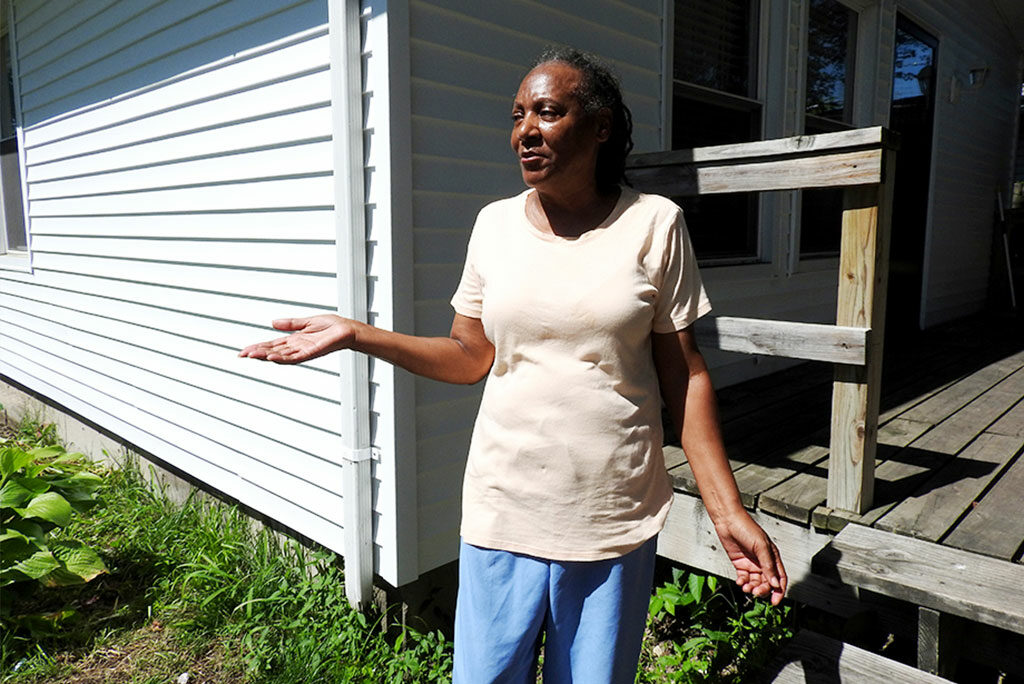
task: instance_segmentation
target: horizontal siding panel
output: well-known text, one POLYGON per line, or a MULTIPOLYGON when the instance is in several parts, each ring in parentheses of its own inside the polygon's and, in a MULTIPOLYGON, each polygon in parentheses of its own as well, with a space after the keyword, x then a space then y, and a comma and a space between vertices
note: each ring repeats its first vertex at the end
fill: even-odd
POLYGON ((42 270, 114 278, 127 281, 220 293, 255 297, 283 302, 296 303, 324 308, 337 308, 336 279, 334 275, 314 275, 187 265, 139 262, 135 261, 41 253, 33 255, 33 268, 42 270))
MULTIPOLYGON (((511 108, 515 92, 495 94, 468 89, 420 77, 414 73, 411 82, 411 100, 414 117, 425 117, 489 129, 506 126, 507 137, 511 132, 511 108)), ((413 143, 414 147, 423 143, 414 138, 413 143)))
POLYGON ((24 21, 20 21, 18 31, 20 72, 28 74, 55 59, 55 50, 44 49, 58 42, 70 46, 80 42, 83 31, 96 24, 102 15, 110 13, 135 13, 145 10, 160 0, 136 1, 129 4, 113 0, 93 0, 89 2, 49 2, 44 6, 45 10, 32 15, 24 21), (46 17, 45 23, 38 23, 37 17, 46 17))
MULTIPOLYGON (((82 64, 83 68, 64 74, 58 69, 53 75, 57 80, 22 94, 27 124, 33 124, 76 108, 84 94, 93 102, 136 89, 141 84, 152 84, 183 72, 183 67, 204 65, 251 47, 326 23, 326 3, 306 2, 290 7, 276 3, 263 3, 264 14, 259 17, 251 0, 232 0, 175 25, 170 25, 160 15, 166 7, 173 13, 179 7, 194 13, 193 3, 163 3, 138 19, 146 25, 138 27, 125 25, 102 39, 82 46, 82 50, 91 52, 86 56, 77 51, 64 56, 61 62, 82 64), (158 28, 157 33, 146 33, 153 28, 158 28)), ((50 75, 43 69, 34 76, 44 83, 50 75)))
POLYGON ((415 397, 417 405, 425 405, 470 399, 478 401, 482 393, 483 382, 472 385, 455 384, 435 381, 425 381, 415 383, 415 397))
POLYGON ((418 528, 418 552, 420 567, 425 570, 432 569, 456 559, 458 555, 460 511, 460 498, 453 498, 449 501, 429 506, 419 507, 418 528))
POLYGON ((32 222, 33 238, 48 235, 116 236, 140 238, 160 238, 167 237, 182 238, 271 240, 275 239, 332 241, 337 237, 332 209, 252 212, 152 215, 45 217, 35 217, 32 222))
POLYGON ((417 256, 417 263, 423 265, 446 264, 462 264, 466 253, 470 231, 466 229, 414 229, 414 249, 417 256))
POLYGON ((449 336, 454 311, 448 297, 443 299, 427 300, 419 300, 414 303, 415 323, 415 334, 423 336, 449 336))
MULTIPOLYGON (((105 319, 165 332, 185 338, 200 339, 234 351, 262 339, 280 337, 282 333, 269 327, 270 317, 253 322, 225 320, 226 316, 235 316, 235 310, 225 309, 205 315, 196 311, 191 305, 194 300, 190 293, 180 292, 173 297, 166 296, 154 305, 125 301, 124 297, 133 295, 138 286, 126 287, 122 284, 116 298, 100 296, 94 293, 70 291, 10 280, 0 282, 4 287, 0 297, 7 295, 24 300, 22 305, 10 300, 13 307, 33 313, 41 305, 50 305, 82 314, 96 315, 95 326, 83 325, 82 329, 109 337, 105 319)), ((302 378, 304 373, 314 370, 337 376, 339 367, 336 359, 322 357, 294 367, 291 373, 283 373, 284 377, 302 378)), ((326 412, 320 418, 327 418, 334 409, 335 396, 327 396, 327 402, 317 413, 326 412)), ((251 383, 247 386, 235 387, 226 394, 240 396, 237 391, 242 390, 247 394, 259 389, 260 385, 251 383)), ((306 409, 294 408, 294 417, 301 421, 306 409)), ((158 357, 154 357, 152 366, 157 367, 158 357)), ((275 313, 279 315, 281 311, 279 304, 275 313)), ((228 379, 237 379, 235 375, 229 375, 228 379)), ((192 384, 203 385, 202 380, 192 384)))
POLYGON ((518 64, 513 64, 482 55, 477 55, 413 37, 410 46, 411 63, 415 65, 413 72, 414 77, 461 88, 506 97, 507 107, 505 116, 497 121, 507 120, 511 112, 511 102, 520 81, 525 72, 525 66, 518 64))
POLYGON ((97 277, 55 272, 38 271, 33 274, 11 271, 0 271, 0 289, 28 284, 55 292, 47 295, 37 294, 33 297, 58 302, 63 298, 79 292, 121 303, 130 297, 130 303, 155 307, 162 310, 170 308, 201 316, 265 327, 262 334, 269 335, 277 334, 269 328, 273 319, 283 317, 299 317, 334 312, 332 307, 317 309, 306 305, 298 306, 276 301, 212 292, 203 292, 166 286, 131 283, 107 277, 97 277))
MULTIPOLYGON (((319 418, 327 420, 326 425, 335 424, 329 414, 329 404, 333 402, 338 394, 337 375, 302 366, 287 366, 261 362, 237 357, 237 348, 220 345, 102 316, 85 313, 37 301, 28 303, 6 294, 0 294, 0 303, 7 309, 45 318, 66 326, 70 329, 97 334, 112 340, 117 340, 133 347, 158 353, 146 367, 159 368, 160 354, 166 357, 169 364, 175 359, 221 372, 211 374, 206 384, 210 390, 228 396, 252 396, 266 390, 265 385, 271 385, 325 400, 319 418), (255 382, 240 382, 243 378, 255 382)), ((193 383, 200 387, 204 384, 201 380, 193 383)), ((183 368, 182 373, 190 372, 183 368)))
POLYGON ((66 3, 56 2, 48 0, 20 0, 14 4, 15 19, 18 25, 19 40, 25 40, 54 21, 57 16, 67 9, 66 3))
POLYGON ((277 209, 293 207, 333 207, 333 177, 325 175, 319 177, 251 182, 198 187, 34 201, 30 204, 30 216, 44 216, 149 213, 161 213, 185 210, 198 212, 261 209, 277 209))
MULTIPOLYGON (((454 87, 505 97, 507 103, 500 117, 487 121, 476 120, 467 122, 491 126, 509 120, 512 100, 520 82, 528 67, 509 64, 502 61, 413 38, 410 51, 416 67, 413 71, 414 78, 454 87)), ((628 88, 624 81, 624 97, 632 112, 637 123, 656 124, 660 119, 660 99, 656 96, 648 96, 643 93, 660 93, 660 76, 653 72, 650 78, 638 83, 630 82, 628 88)), ((448 118, 456 120, 463 120, 459 111, 450 108, 448 118)), ((424 113, 414 108, 414 114, 424 113)))
POLYGON ((63 158, 88 154, 112 148, 130 145, 158 138, 164 138, 278 113, 328 103, 330 95, 330 74, 325 69, 315 73, 176 108, 146 117, 48 144, 26 149, 26 165, 32 166, 63 158))
POLYGON ((335 522, 318 517, 270 491, 263 490, 218 464, 227 460, 218 458, 221 447, 207 441, 197 449, 206 459, 186 450, 183 446, 192 446, 197 441, 195 434, 142 411, 129 403, 100 393, 68 376, 63 376, 29 359, 11 353, 0 359, 0 372, 25 385, 36 389, 97 424, 108 426, 121 437, 243 503, 263 511, 272 518, 337 551, 341 550, 342 540, 341 513, 334 517, 335 522), (16 361, 16 366, 6 362, 12 359, 16 361))
POLYGON ((427 299, 450 299, 454 293, 459 283, 463 269, 462 264, 453 263, 447 264, 417 264, 414 268, 414 288, 418 298, 427 299))
POLYGON ((312 273, 332 274, 336 272, 336 250, 333 244, 319 243, 292 243, 280 241, 201 241, 112 237, 74 237, 41 235, 33 237, 33 251, 129 259, 211 265, 223 265, 235 268, 268 269, 283 269, 312 273))
MULTIPOLYGON (((456 193, 434 193, 417 190, 414 194, 413 215, 413 223, 416 229, 452 229, 465 231, 467 242, 470 231, 481 208, 491 200, 491 196, 456 193)), ((460 254, 454 255, 461 264, 465 259, 465 247, 460 254)))
POLYGON ((474 423, 479 404, 479 398, 474 396, 458 400, 424 406, 418 406, 416 411, 417 427, 417 439, 426 439, 454 432, 471 429, 474 423))
POLYGON ((329 45, 325 33, 318 31, 310 36, 303 36, 299 42, 278 47, 270 51, 224 65, 116 100, 73 116, 31 128, 25 133, 26 147, 35 147, 61 139, 113 126, 133 119, 151 117, 154 113, 181 107, 208 99, 221 97, 226 93, 240 91, 293 78, 307 71, 326 68, 329 60, 329 45))
POLYGON ((413 183, 418 190, 430 192, 455 193, 463 192, 472 194, 489 196, 497 198, 522 189, 522 176, 515 163, 503 164, 491 164, 480 162, 414 155, 413 160, 413 183))
MULTIPOLYGON (((660 36, 660 25, 664 9, 662 0, 591 0, 587 4, 590 16, 600 16, 602 22, 639 36, 660 36)), ((568 14, 579 13, 580 5, 573 0, 543 0, 544 4, 568 14)))
MULTIPOLYGON (((0 342, 5 348, 26 358, 38 358, 42 364, 60 374, 78 379, 98 391, 110 396, 131 397, 133 405, 141 411, 180 427, 190 426, 182 432, 193 435, 188 441, 199 448, 213 451, 217 443, 200 432, 206 425, 208 417, 190 409, 139 390, 124 382, 104 375, 72 360, 77 351, 69 345, 45 338, 41 339, 29 330, 21 329, 16 331, 19 340, 0 333, 0 342), (35 344, 47 344, 60 354, 48 352, 35 344)), ((264 490, 273 491, 308 511, 326 519, 341 515, 341 498, 284 470, 272 467, 222 444, 217 452, 218 461, 230 470, 264 490)), ((187 443, 180 446, 188 449, 187 443)))
MULTIPOLYGON (((422 477, 436 469, 444 469, 456 464, 464 467, 472 434, 472 428, 457 432, 453 432, 431 438, 417 440, 417 451, 431 456, 426 459, 418 459, 416 464, 417 477, 422 477)), ((434 500, 439 495, 448 495, 442 492, 433 494, 434 500)), ((457 480, 461 485, 462 477, 461 472, 457 480)))
MULTIPOLYGON (((418 504, 422 507, 428 507, 436 505, 445 505, 450 506, 458 510, 458 499, 453 494, 461 490, 465 468, 465 457, 459 459, 455 459, 431 470, 417 475, 417 483, 419 495, 418 504)), ((468 443, 461 448, 468 451, 468 443)))
MULTIPOLYGON (((185 32, 188 25, 196 27, 196 20, 212 7, 225 4, 223 0, 197 0, 187 3, 144 0, 142 4, 122 3, 97 16, 58 44, 64 51, 52 50, 60 57, 28 74, 34 84, 24 92, 26 109, 32 109, 139 67, 163 54, 170 48, 170 44, 160 42, 158 38, 172 33, 178 36, 177 46, 186 46, 194 42, 196 36, 185 32), (68 64, 78 67, 69 71, 68 64)), ((51 38, 45 34, 39 38, 51 38)))
MULTIPOLYGON (((154 355, 120 342, 68 327, 59 322, 7 308, 0 312, 8 333, 46 351, 132 386, 140 392, 158 397, 200 413, 200 417, 180 424, 204 433, 216 442, 237 446, 274 467, 288 467, 318 485, 336 493, 340 482, 340 436, 305 425, 273 412, 215 392, 224 388, 193 383, 202 370, 190 364, 170 359, 149 367, 154 355)), ((258 400, 257 392, 241 396, 258 400)))
POLYGON ((465 0, 431 0, 430 4, 413 2, 410 20, 413 36, 457 36, 459 48, 520 65, 520 78, 543 47, 552 44, 568 44, 598 53, 610 61, 625 82, 638 87, 645 81, 651 81, 653 88, 642 87, 644 92, 655 92, 661 87, 652 83, 661 80, 657 73, 661 62, 661 39, 660 22, 642 16, 637 23, 637 15, 625 12, 609 12, 611 5, 607 3, 564 3, 563 8, 530 0, 507 0, 496 12, 496 5, 465 0), (454 28, 445 31, 441 25, 426 22, 431 4, 446 8, 446 23, 454 28), (476 22, 459 31, 458 15, 474 18, 476 22), (637 68, 641 63, 648 68, 637 68))
POLYGON ((30 165, 26 171, 29 184, 52 179, 140 167, 199 157, 233 153, 241 150, 322 139, 331 134, 331 116, 329 107, 322 103, 312 109, 288 113, 189 134, 185 134, 77 157, 73 156, 49 163, 30 165))
MULTIPOLYGON (((162 7, 163 14, 152 12, 157 6, 180 4, 161 0, 123 0, 113 3, 105 2, 106 6, 100 13, 92 11, 99 2, 53 2, 65 5, 65 10, 25 38, 23 44, 31 58, 26 59, 25 74, 29 75, 58 59, 81 67, 122 47, 153 29, 135 28, 145 26, 147 14, 156 20, 169 19, 176 21, 210 5, 212 0, 200 0, 191 7, 162 7), (176 13, 173 17, 167 13, 176 13)), ((40 74, 35 77, 41 84, 52 81, 54 77, 40 74)))
POLYGON ((517 159, 510 146, 511 122, 506 111, 504 120, 498 119, 492 122, 496 126, 501 123, 509 124, 500 128, 465 124, 447 120, 416 116, 412 117, 413 152, 425 155, 467 160, 475 160, 504 165, 513 166, 517 163, 517 159))

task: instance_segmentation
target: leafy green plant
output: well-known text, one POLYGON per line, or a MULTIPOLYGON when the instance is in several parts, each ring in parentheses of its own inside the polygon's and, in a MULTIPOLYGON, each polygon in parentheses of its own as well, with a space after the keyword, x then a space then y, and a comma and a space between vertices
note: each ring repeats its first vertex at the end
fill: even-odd
MULTIPOLYGON (((102 478, 87 469, 88 462, 82 454, 68 454, 62 446, 53 445, 26 449, 22 444, 8 440, 0 449, 0 586, 4 589, 0 603, 0 619, 9 626, 21 626, 34 634, 48 632, 75 613, 68 607, 44 614, 12 615, 13 603, 39 586, 54 587, 86 583, 107 570, 95 551, 79 540, 58 535, 59 530, 68 526, 74 514, 82 512, 94 505, 97 491, 102 484, 102 478)), ((41 430, 37 437, 45 439, 48 435, 41 430)))
POLYGON ((762 665, 777 645, 792 635, 789 605, 773 607, 766 601, 745 596, 733 586, 720 586, 717 577, 673 567, 672 579, 656 589, 650 603, 648 629, 641 661, 640 682, 741 682, 748 673, 762 665))

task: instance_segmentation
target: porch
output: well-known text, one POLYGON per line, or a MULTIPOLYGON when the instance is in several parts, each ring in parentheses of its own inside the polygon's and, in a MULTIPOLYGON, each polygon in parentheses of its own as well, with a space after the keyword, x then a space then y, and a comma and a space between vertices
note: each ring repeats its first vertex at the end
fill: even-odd
MULTIPOLYGON (((885 593, 904 633, 920 632, 927 615, 953 613, 961 623, 953 633, 986 657, 997 658, 1011 671, 1024 675, 1022 656, 1006 645, 1024 633, 1019 607, 993 617, 981 603, 1017 605, 1017 589, 1006 586, 1002 569, 1023 578, 1024 526, 1021 494, 1024 484, 1024 321, 986 315, 966 319, 928 330, 912 340, 889 340, 883 363, 874 498, 868 510, 859 515, 826 507, 833 369, 830 364, 809 363, 721 390, 718 394, 726 444, 745 505, 778 542, 790 575, 790 597, 845 617, 866 611, 862 597, 885 593), (973 583, 969 599, 944 597, 944 584, 957 585, 958 579, 921 573, 930 584, 922 594, 900 576, 912 563, 891 563, 890 553, 902 554, 902 545, 925 542, 964 569, 973 583), (888 551, 864 549, 871 569, 859 573, 841 566, 861 551, 842 546, 843 538, 834 536, 849 524, 873 528, 888 551), (986 575, 987 559, 999 559, 995 572, 986 575)), ((668 446, 665 453, 676 490, 676 502, 658 550, 663 556, 727 576, 731 570, 701 505, 692 474, 679 447, 668 446)), ((949 654, 948 629, 931 643, 932 654, 919 657, 919 664, 940 673, 949 654)))

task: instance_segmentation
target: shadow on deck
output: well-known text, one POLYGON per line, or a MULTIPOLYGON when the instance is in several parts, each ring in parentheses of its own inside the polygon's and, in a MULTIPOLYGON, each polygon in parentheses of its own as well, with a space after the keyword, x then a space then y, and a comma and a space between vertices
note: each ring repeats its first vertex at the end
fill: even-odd
MULTIPOLYGON (((868 576, 876 573, 896 575, 903 570, 884 567, 890 554, 904 554, 901 568, 920 573, 900 545, 926 543, 939 554, 960 554, 953 565, 965 570, 988 562, 1023 578, 1024 524, 1021 493, 1024 486, 1024 320, 979 315, 932 329, 911 340, 889 341, 884 361, 873 507, 861 516, 826 508, 832 366, 810 363, 718 391, 723 428, 732 467, 745 504, 779 545, 790 576, 790 597, 841 616, 863 615, 866 599, 891 603, 906 633, 916 634, 919 610, 927 610, 928 600, 895 589, 880 597, 871 581, 851 581, 849 574, 822 571, 822 560, 835 553, 836 535, 849 524, 869 527, 887 550, 871 551, 868 576)), ((728 577, 732 571, 697 495, 694 480, 680 448, 668 446, 665 457, 676 488, 676 500, 658 546, 662 556, 728 577)), ((987 657, 1001 657, 1009 671, 1024 675, 1024 655, 1006 655, 1020 651, 1021 618, 1015 612, 1009 617, 971 622, 968 638, 987 657)), ((971 576, 981 594, 1018 607, 1017 588, 971 576)), ((971 621, 975 612, 954 610, 971 621)))
MULTIPOLYGON (((927 331, 914 340, 891 341, 884 361, 874 504, 862 517, 825 509, 832 372, 831 365, 809 363, 718 391, 723 428, 732 467, 747 507, 789 521, 835 532, 852 521, 1009 560, 1019 560, 1024 542, 1024 516, 1020 515, 1020 492, 1024 490, 1024 464, 1018 456, 1024 441, 1024 324, 1017 318, 971 317, 927 331)), ((681 449, 668 447, 665 456, 677 491, 694 495, 697 490, 681 449)))

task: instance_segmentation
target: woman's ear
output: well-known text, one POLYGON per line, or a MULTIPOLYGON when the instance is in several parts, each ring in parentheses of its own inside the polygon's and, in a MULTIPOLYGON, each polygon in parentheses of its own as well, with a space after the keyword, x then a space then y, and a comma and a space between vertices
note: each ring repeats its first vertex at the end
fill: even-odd
POLYGON ((612 123, 612 112, 610 108, 604 107, 599 110, 595 116, 597 123, 597 135, 599 143, 604 143, 610 138, 612 123))

